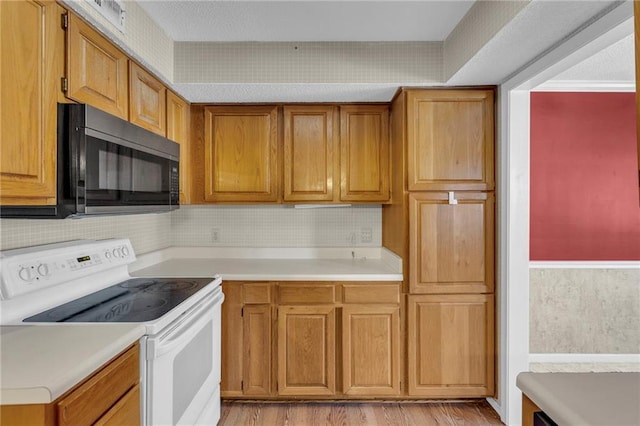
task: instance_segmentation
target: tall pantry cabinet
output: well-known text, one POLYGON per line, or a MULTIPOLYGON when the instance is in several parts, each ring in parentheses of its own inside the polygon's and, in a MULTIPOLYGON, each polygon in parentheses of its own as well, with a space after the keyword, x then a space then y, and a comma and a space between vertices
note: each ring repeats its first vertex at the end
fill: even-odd
POLYGON ((392 204, 383 207, 383 245, 403 258, 407 304, 407 391, 409 396, 434 397, 478 397, 494 395, 494 269, 495 232, 494 131, 494 89, 413 89, 401 91, 392 102, 391 120, 392 204))

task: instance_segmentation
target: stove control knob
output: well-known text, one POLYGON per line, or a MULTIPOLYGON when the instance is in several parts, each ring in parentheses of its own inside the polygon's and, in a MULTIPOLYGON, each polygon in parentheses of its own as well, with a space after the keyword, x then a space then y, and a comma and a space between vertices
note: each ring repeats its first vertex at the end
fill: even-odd
POLYGON ((128 257, 130 253, 130 252, 127 246, 122 246, 121 250, 123 258, 124 257, 128 257))
POLYGON ((32 273, 32 269, 23 267, 19 270, 18 275, 21 280, 29 282, 33 279, 32 273))
POLYGON ((50 273, 49 266, 46 264, 40 264, 39 266, 38 264, 37 270, 38 274, 44 277, 47 277, 50 273))
POLYGON ((105 251, 104 255, 105 259, 110 260, 111 260, 112 256, 111 252, 109 251, 105 251))
POLYGON ((122 254, 121 249, 117 248, 115 249, 113 249, 112 253, 114 257, 119 258, 120 258, 122 254))

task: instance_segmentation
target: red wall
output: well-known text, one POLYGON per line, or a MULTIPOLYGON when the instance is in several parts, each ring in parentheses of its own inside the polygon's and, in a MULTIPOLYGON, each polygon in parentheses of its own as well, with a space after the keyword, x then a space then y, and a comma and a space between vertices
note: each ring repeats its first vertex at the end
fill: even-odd
POLYGON ((635 93, 531 93, 531 181, 530 260, 640 260, 640 206, 639 202, 635 108, 635 93))

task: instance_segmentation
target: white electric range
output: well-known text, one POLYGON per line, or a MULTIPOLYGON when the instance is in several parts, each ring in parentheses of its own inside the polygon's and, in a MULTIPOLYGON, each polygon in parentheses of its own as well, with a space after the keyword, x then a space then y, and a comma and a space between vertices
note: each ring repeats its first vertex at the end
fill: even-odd
POLYGON ((134 278, 128 274, 128 265, 137 259, 128 239, 83 240, 10 250, 0 252, 0 325, 115 323, 135 323, 143 325, 146 331, 140 343, 142 425, 215 425, 220 417, 220 367, 221 305, 224 299, 219 275, 209 278, 134 278))

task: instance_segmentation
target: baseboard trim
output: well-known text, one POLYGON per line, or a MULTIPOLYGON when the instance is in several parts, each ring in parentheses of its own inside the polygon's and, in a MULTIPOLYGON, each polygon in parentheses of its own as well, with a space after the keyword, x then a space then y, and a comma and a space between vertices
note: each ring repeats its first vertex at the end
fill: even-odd
POLYGON ((532 363, 640 363, 640 354, 604 354, 562 353, 531 353, 529 356, 529 362, 532 363))

